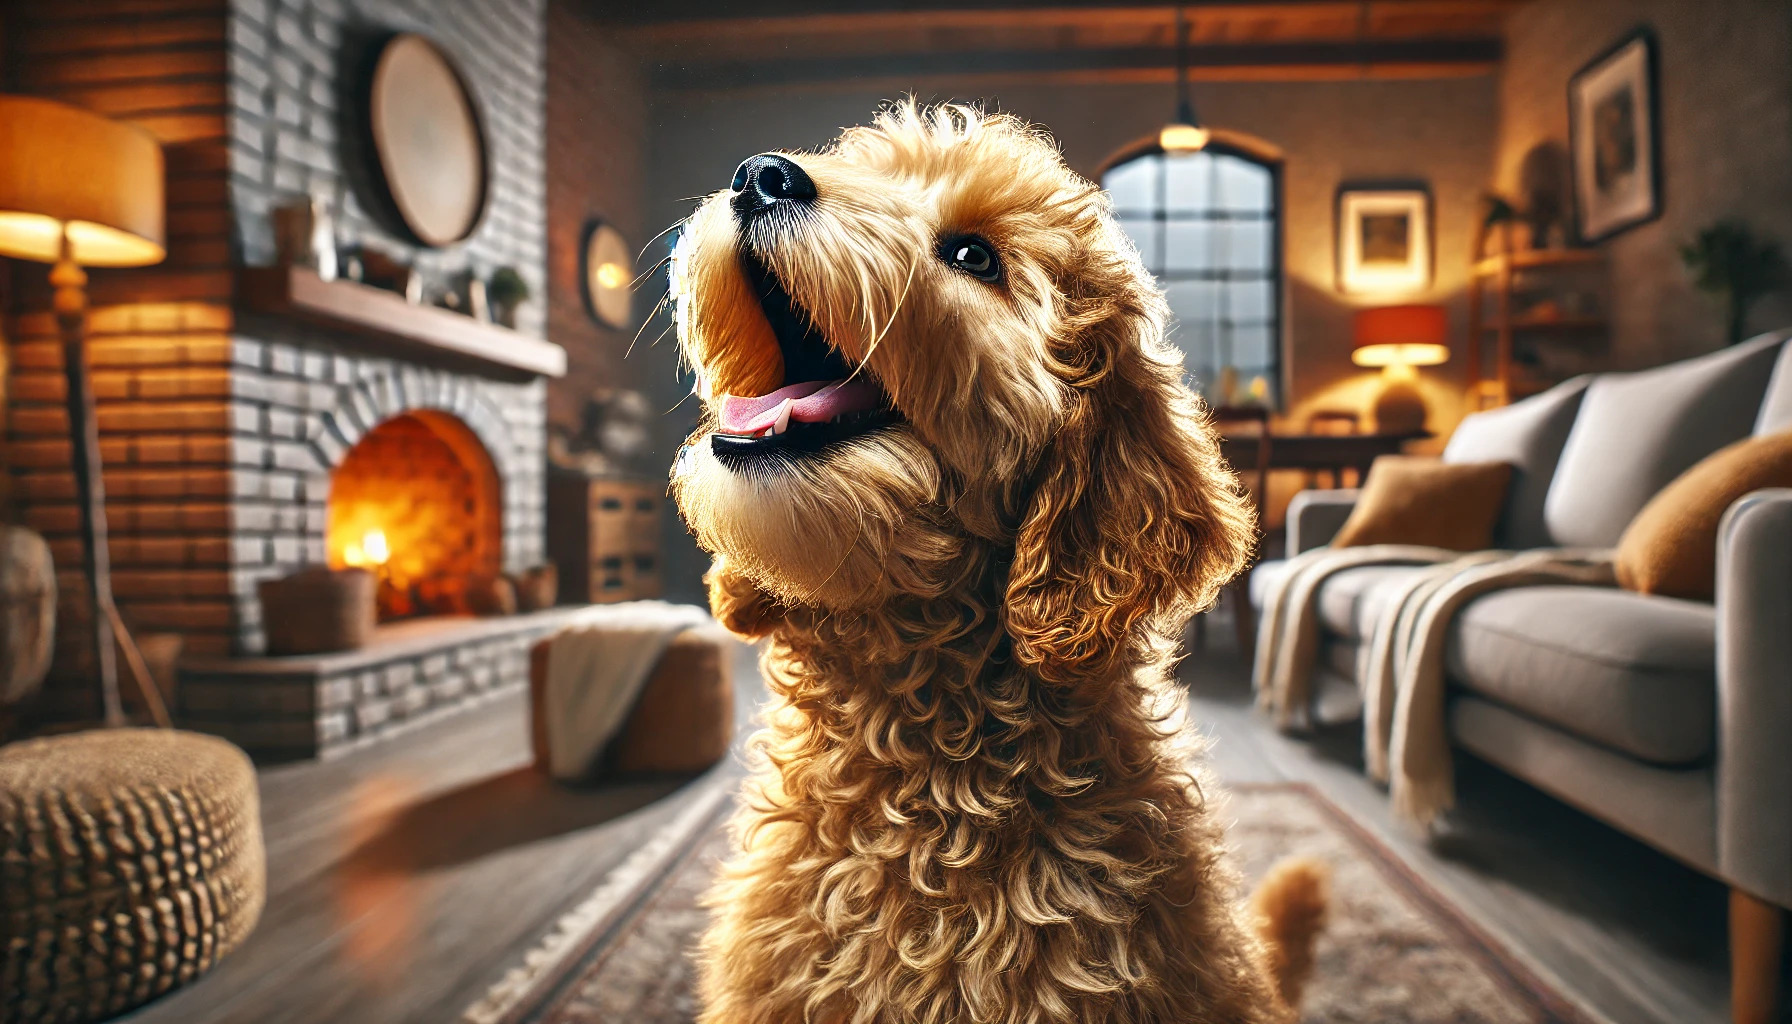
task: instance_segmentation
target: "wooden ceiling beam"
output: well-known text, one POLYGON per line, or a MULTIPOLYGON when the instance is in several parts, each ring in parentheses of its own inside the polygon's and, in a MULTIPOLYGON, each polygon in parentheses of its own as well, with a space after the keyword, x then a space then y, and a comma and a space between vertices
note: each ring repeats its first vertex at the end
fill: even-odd
MULTIPOLYGON (((1129 21, 1173 21, 1176 5, 1094 0, 758 0, 751 16, 744 16, 735 0, 686 0, 677 4, 643 4, 635 0, 588 0, 587 6, 593 16, 619 27, 630 27, 649 34, 702 32, 717 29, 777 32, 799 24, 855 31, 922 19, 942 25, 1023 25, 1129 21)), ((1528 0, 1248 0, 1189 0, 1180 5, 1191 19, 1239 17, 1322 18, 1376 16, 1432 13, 1502 15, 1528 0)))
MULTIPOLYGON (((676 65, 822 58, 901 53, 1115 49, 1174 45, 1175 8, 1170 6, 1080 7, 1012 9, 970 9, 855 12, 669 21, 621 29, 630 46, 650 61, 676 65)), ((1486 39, 1500 39, 1504 16, 1516 0, 1370 0, 1366 3, 1315 0, 1243 3, 1235 2, 1200 4, 1189 10, 1189 42, 1193 45, 1273 44, 1486 39)))
MULTIPOLYGON (((1177 55, 1174 47, 1133 47, 1085 50, 948 52, 858 55, 853 57, 663 64, 653 71, 654 87, 678 92, 802 87, 842 82, 865 86, 877 83, 1056 81, 1166 81, 1173 73, 1177 55)), ((1190 77, 1198 80, 1288 80, 1447 77, 1490 73, 1501 57, 1501 42, 1490 39, 1353 42, 1349 43, 1249 44, 1194 46, 1189 49, 1190 77)))

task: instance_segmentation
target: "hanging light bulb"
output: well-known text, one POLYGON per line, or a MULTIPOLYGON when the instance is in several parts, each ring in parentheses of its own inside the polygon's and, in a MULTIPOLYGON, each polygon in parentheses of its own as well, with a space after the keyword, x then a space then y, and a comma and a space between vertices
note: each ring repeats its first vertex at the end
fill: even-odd
POLYGON ((1175 8, 1178 106, 1174 120, 1160 129, 1159 146, 1167 152, 1190 152, 1202 150, 1210 142, 1211 132, 1199 124, 1193 107, 1188 80, 1187 40, 1188 30, 1182 6, 1175 8))

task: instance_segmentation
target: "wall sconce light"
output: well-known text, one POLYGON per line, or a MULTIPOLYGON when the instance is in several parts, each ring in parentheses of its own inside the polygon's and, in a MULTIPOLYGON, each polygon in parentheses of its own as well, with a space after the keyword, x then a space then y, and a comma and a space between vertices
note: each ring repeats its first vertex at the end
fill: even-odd
POLYGON ((1384 383, 1373 412, 1378 433, 1415 433, 1422 432, 1427 414, 1423 399, 1413 385, 1417 378, 1416 367, 1441 364, 1448 359, 1446 310, 1440 305, 1403 305, 1358 310, 1355 316, 1352 360, 1357 366, 1381 368, 1384 383))
POLYGON ((0 255, 54 264, 49 276, 62 343, 72 460, 85 562, 94 654, 104 718, 108 726, 125 724, 118 690, 115 643, 122 647, 147 704, 160 724, 168 724, 165 709, 117 612, 111 592, 105 506, 93 394, 85 347, 87 300, 85 266, 130 267, 159 263, 165 256, 163 153, 157 141, 143 130, 70 106, 41 99, 0 95, 0 255))

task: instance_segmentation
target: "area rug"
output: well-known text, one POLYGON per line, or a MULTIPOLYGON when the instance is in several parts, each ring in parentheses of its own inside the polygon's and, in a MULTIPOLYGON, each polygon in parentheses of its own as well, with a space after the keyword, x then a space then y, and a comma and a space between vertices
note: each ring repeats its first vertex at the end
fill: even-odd
MULTIPOLYGON (((1224 810, 1232 821, 1229 836, 1242 869, 1252 881, 1282 856, 1305 855, 1321 858, 1334 867, 1333 918, 1318 947, 1315 975, 1304 999, 1303 1018, 1311 1024, 1580 1024, 1588 1019, 1499 946, 1369 833, 1309 786, 1291 783, 1235 787, 1224 810)), ((695 1019, 694 973, 688 955, 707 918, 698 901, 717 861, 727 853, 726 802, 718 791, 695 803, 632 865, 626 864, 585 904, 568 914, 530 958, 462 1019, 468 1024, 687 1024, 695 1019)))

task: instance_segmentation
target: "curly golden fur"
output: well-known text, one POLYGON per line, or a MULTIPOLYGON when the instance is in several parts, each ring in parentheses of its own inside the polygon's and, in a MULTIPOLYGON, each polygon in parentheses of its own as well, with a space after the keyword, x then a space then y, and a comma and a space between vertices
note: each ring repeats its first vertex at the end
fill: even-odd
POLYGON ((998 1024, 1286 1021, 1323 914, 1323 877, 1311 864, 1284 869, 1258 920, 1240 903, 1214 807, 1200 785, 1167 670, 1181 625, 1242 568, 1255 524, 1165 334, 1167 307, 1096 187, 1067 170, 1048 137, 1009 117, 903 103, 820 152, 789 154, 816 184, 816 200, 790 215, 749 220, 731 214, 728 190, 707 199, 686 225, 674 263, 681 341, 711 413, 682 458, 673 489, 688 525, 716 560, 708 578, 716 617, 743 637, 769 637, 763 665, 773 699, 737 824, 738 849, 708 899, 715 913, 700 952, 706 1023, 975 1022, 998 1024), (767 268, 835 349, 884 390, 901 421, 820 452, 744 472, 719 460, 708 445, 722 395, 762 396, 784 383, 784 360, 743 268, 743 251, 767 268), (977 280, 941 259, 941 240, 972 233, 1001 259, 1000 281, 977 280))

